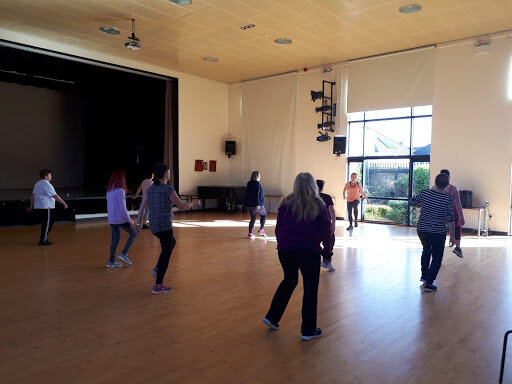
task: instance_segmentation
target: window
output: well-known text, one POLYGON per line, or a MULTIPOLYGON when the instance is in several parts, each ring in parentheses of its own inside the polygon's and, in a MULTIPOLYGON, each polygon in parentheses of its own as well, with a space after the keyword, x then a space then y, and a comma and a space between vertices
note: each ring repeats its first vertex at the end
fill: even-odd
POLYGON ((363 220, 416 225, 418 210, 408 206, 408 200, 415 194, 429 186, 429 170, 432 120, 432 105, 393 109, 350 113, 348 117, 348 175, 356 171, 370 202, 362 207, 363 220))

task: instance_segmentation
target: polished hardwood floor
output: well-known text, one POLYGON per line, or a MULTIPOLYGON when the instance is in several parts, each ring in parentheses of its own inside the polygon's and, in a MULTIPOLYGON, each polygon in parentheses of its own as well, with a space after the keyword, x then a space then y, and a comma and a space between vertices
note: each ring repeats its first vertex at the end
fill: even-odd
MULTIPOLYGON (((337 271, 321 271, 318 323, 325 333, 321 338, 307 342, 300 340, 300 306, 303 290, 300 282, 276 333, 261 323, 282 274, 277 257, 274 233, 275 217, 270 214, 267 227, 269 239, 246 240, 248 215, 192 212, 175 215, 177 244, 164 282, 175 287, 174 293, 157 296, 151 295, 152 278, 149 272, 159 253, 159 241, 147 230, 140 234, 129 254, 135 265, 106 270, 111 231, 105 220, 74 223, 57 223, 50 237, 56 244, 50 247, 37 247, 38 226, 0 229, 0 383, 339 383, 378 384, 395 383, 497 383, 503 333, 512 326, 512 271, 511 238, 463 238, 464 259, 459 259, 448 249, 437 281, 439 292, 425 293, 419 281, 420 244, 413 228, 372 224, 363 224, 350 233, 345 230, 346 222, 338 221, 333 263, 337 271)), ((507 362, 505 382, 512 383, 512 357, 507 362)))

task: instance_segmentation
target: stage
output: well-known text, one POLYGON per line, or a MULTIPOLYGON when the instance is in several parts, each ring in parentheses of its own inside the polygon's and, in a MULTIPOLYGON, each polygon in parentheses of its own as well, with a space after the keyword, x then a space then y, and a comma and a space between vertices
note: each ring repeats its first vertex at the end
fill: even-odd
MULTIPOLYGON (((97 189, 71 188, 56 188, 57 193, 68 205, 68 209, 64 209, 61 204, 57 203, 55 207, 56 221, 74 221, 78 219, 84 219, 91 217, 105 216, 107 212, 106 195, 106 191, 102 191, 97 189)), ((38 219, 35 214, 26 212, 30 204, 32 189, 17 189, 15 190, 0 190, 0 226, 19 225, 29 225, 38 223, 38 219)), ((128 211, 132 213, 138 210, 141 200, 141 195, 136 199, 132 199, 133 195, 129 193, 126 198, 128 211)))

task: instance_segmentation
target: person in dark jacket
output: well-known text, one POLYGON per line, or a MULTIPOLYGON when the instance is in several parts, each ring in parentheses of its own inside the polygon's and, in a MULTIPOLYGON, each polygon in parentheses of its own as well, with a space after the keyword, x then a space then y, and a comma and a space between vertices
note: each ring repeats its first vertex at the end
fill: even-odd
POLYGON ((322 254, 323 259, 321 263, 322 267, 330 271, 335 271, 335 269, 331 263, 333 253, 333 249, 335 241, 335 234, 334 234, 336 227, 336 216, 334 208, 334 204, 331 196, 322 192, 325 184, 325 180, 320 180, 316 180, 319 191, 320 198, 323 200, 329 213, 331 221, 331 237, 330 248, 323 247, 322 254))
POLYGON ((314 178, 310 173, 299 173, 295 179, 293 193, 287 196, 279 206, 276 229, 278 256, 284 272, 284 278, 280 284, 273 298, 269 311, 263 320, 264 324, 274 330, 279 330, 279 322, 285 310, 291 296, 298 283, 298 270, 302 273, 304 290, 302 309, 302 340, 309 340, 320 337, 322 333, 321 329, 316 327, 317 317, 317 302, 320 271, 321 241, 328 250, 331 240, 331 220, 328 210, 319 195, 318 188, 314 178))
POLYGON ((256 236, 252 233, 256 219, 258 213, 260 216, 260 227, 257 233, 266 238, 267 236, 264 229, 266 218, 264 191, 260 183, 261 176, 259 171, 253 171, 251 175, 251 180, 247 183, 246 196, 246 205, 250 213, 250 218, 248 238, 253 240, 256 236))

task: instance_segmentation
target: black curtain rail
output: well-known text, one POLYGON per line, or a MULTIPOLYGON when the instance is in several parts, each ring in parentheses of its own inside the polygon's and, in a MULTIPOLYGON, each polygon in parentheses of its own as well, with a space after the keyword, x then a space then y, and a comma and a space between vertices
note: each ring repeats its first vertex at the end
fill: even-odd
POLYGON ((349 162, 362 162, 365 160, 398 160, 405 159, 410 160, 411 163, 416 162, 430 162, 430 155, 410 155, 388 156, 382 157, 384 156, 378 156, 356 157, 348 157, 347 160, 349 162))
POLYGON ((347 123, 356 123, 373 122, 384 121, 395 120, 412 119, 419 118, 432 117, 432 115, 411 115, 409 116, 383 118, 376 119, 352 120, 347 123))

